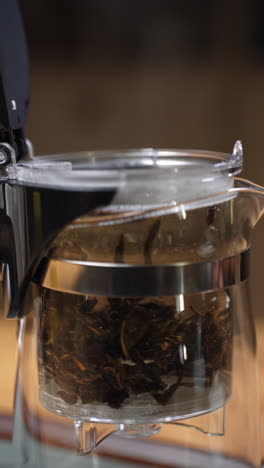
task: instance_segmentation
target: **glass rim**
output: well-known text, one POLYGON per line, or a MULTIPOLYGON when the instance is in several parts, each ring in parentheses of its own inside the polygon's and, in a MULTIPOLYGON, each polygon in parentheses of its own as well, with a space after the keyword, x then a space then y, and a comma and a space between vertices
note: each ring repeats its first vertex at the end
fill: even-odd
POLYGON ((100 150, 64 153, 40 156, 28 161, 22 161, 15 165, 8 166, 7 171, 8 178, 14 182, 52 187, 63 185, 70 188, 80 183, 82 189, 91 185, 98 187, 98 183, 101 186, 112 187, 120 185, 128 177, 138 177, 155 172, 155 176, 165 174, 166 177, 170 171, 175 177, 183 175, 193 177, 197 174, 234 176, 240 173, 242 169, 243 159, 242 154, 216 152, 212 151, 195 150, 139 148, 140 149, 108 150, 100 150))

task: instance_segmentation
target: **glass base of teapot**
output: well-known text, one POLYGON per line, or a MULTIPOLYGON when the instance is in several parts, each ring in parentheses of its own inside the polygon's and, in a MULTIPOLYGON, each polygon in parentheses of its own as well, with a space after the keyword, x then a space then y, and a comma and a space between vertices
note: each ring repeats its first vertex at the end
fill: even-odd
POLYGON ((100 443, 112 434, 122 437, 128 438, 149 437, 154 436, 159 433, 163 425, 158 423, 146 424, 121 424, 119 425, 111 424, 91 423, 83 421, 74 421, 76 452, 80 455, 90 454, 100 443))
MULTIPOLYGON (((108 437, 114 434, 120 437, 131 438, 141 438, 152 437, 158 434, 162 428, 162 423, 128 424, 122 424, 98 423, 88 422, 84 420, 74 421, 76 452, 80 455, 90 454, 98 445, 108 437)), ((225 436, 225 414, 226 410, 225 406, 215 411, 212 411, 208 413, 181 421, 172 421, 167 423, 169 424, 176 425, 191 429, 195 429, 204 434, 211 436, 225 436)))
POLYGON ((143 437, 149 437, 155 435, 160 432, 162 426, 158 423, 154 423, 152 424, 120 424, 118 429, 117 427, 117 429, 116 434, 122 437, 132 438, 143 437))

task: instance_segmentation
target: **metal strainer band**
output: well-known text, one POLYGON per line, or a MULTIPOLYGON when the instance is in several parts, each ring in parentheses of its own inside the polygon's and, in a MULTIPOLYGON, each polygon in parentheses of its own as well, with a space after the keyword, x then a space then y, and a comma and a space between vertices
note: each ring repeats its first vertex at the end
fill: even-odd
POLYGON ((206 262, 186 263, 179 263, 168 265, 134 265, 77 261, 49 259, 40 280, 40 284, 46 288, 64 292, 87 295, 120 296, 163 296, 201 292, 222 288, 229 287, 247 279, 249 275, 249 249, 236 255, 206 262))

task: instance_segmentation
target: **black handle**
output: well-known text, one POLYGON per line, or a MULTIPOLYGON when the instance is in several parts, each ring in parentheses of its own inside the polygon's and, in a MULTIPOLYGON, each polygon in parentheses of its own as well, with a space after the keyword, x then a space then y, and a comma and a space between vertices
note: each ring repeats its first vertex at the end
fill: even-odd
POLYGON ((17 0, 0 0, 0 142, 5 142, 11 144, 15 150, 17 159, 23 157, 26 151, 26 147, 24 135, 24 129, 26 118, 29 99, 29 80, 27 51, 24 30, 20 10, 17 0))

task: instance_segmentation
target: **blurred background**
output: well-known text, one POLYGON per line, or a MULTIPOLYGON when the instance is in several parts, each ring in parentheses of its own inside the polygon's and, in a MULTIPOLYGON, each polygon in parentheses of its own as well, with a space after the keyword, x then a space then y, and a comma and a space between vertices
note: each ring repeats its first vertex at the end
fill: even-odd
POLYGON ((230 151, 236 138, 242 138, 245 147, 247 171, 253 172, 253 159, 261 161, 263 90, 264 42, 264 6, 261 0, 223 0, 219 2, 208 0, 135 0, 127 2, 119 0, 22 0, 22 7, 26 28, 31 65, 31 101, 27 135, 33 140, 37 154, 98 148, 154 146, 203 148, 230 151))
MULTIPOLYGON (((253 174, 253 162, 261 165, 264 52, 264 6, 261 0, 224 0, 220 2, 209 0, 136 0, 126 2, 119 0, 22 0, 22 7, 26 28, 31 65, 31 101, 27 135, 33 140, 37 154, 98 148, 135 147, 146 146, 203 148, 230 151, 236 138, 241 138, 245 147, 247 175, 253 174)), ((258 171, 257 179, 261 183, 261 175, 258 171)))
MULTIPOLYGON (((264 181, 264 3, 260 0, 145 0, 21 0, 27 36, 31 68, 31 99, 27 130, 27 135, 33 142, 36 154, 42 154, 108 148, 150 147, 203 149, 230 152, 237 138, 243 141, 245 157, 243 176, 263 185, 264 181)), ((264 220, 254 231, 252 265, 252 305, 257 321, 262 399, 264 416, 264 331, 263 306, 264 220)))

